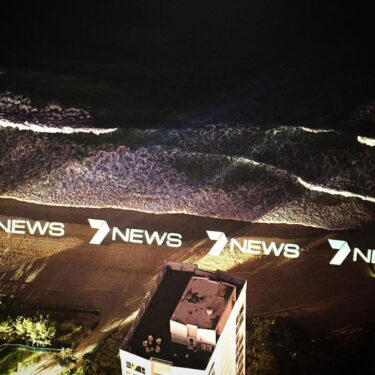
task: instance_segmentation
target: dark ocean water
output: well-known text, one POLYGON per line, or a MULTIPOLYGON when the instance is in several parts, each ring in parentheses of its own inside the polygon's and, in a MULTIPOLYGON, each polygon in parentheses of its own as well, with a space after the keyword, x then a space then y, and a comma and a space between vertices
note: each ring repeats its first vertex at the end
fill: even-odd
MULTIPOLYGON (((307 124, 295 125, 261 126, 245 122, 230 123, 226 122, 171 128, 137 129, 93 128, 89 111, 78 108, 68 108, 54 104, 36 108, 28 98, 7 92, 0 96, 0 184, 1 196, 17 198, 40 203, 86 207, 114 207, 159 213, 181 213, 258 222, 299 224, 332 229, 352 228, 375 222, 375 138, 358 136, 352 132, 313 128, 307 124)), ((359 106, 350 119, 351 123, 373 117, 374 103, 359 106)))

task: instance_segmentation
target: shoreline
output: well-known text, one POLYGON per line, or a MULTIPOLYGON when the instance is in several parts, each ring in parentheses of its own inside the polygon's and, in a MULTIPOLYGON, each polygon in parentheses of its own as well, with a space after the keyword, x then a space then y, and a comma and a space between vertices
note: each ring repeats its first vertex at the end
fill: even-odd
POLYGON ((180 211, 158 212, 118 206, 105 206, 107 205, 102 206, 86 205, 82 206, 71 204, 64 204, 52 202, 42 202, 30 199, 17 197, 10 195, 8 196, 5 194, 0 195, 0 210, 3 205, 3 202, 9 202, 9 205, 18 205, 23 204, 28 205, 32 205, 36 207, 46 207, 80 210, 92 210, 107 211, 105 210, 124 212, 130 212, 147 215, 162 216, 168 215, 175 216, 191 217, 203 219, 208 219, 226 221, 230 221, 249 224, 259 224, 295 227, 300 227, 309 228, 326 231, 346 231, 362 229, 369 227, 375 226, 375 222, 362 227, 344 228, 335 228, 331 229, 307 224, 299 223, 278 222, 260 221, 249 221, 238 219, 231 217, 227 217, 202 215, 180 211))

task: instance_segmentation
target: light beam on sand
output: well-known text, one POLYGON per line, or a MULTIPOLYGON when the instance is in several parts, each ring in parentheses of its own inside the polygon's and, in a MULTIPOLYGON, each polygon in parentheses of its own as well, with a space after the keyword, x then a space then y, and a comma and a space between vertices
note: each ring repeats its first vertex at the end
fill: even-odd
POLYGON ((375 147, 375 138, 370 138, 362 136, 358 136, 357 139, 358 142, 362 144, 364 144, 371 147, 375 147))
POLYGON ((23 131, 32 131, 37 133, 68 134, 78 134, 80 133, 100 135, 112 133, 118 130, 118 128, 108 128, 110 129, 97 128, 79 127, 75 128, 67 126, 64 126, 60 128, 56 127, 52 127, 43 125, 34 124, 26 122, 22 124, 23 123, 15 123, 4 119, 0 119, 0 127, 7 128, 12 128, 17 129, 23 131))

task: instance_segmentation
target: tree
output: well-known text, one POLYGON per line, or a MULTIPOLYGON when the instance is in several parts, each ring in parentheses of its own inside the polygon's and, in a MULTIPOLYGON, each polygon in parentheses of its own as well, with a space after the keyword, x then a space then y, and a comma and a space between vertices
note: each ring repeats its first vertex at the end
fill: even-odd
POLYGON ((25 340, 27 344, 39 346, 46 346, 51 345, 51 340, 55 337, 56 331, 55 324, 49 320, 48 315, 46 318, 41 315, 37 318, 33 318, 18 316, 13 324, 13 328, 17 339, 21 339, 25 340))
POLYGON ((55 337, 56 331, 55 324, 49 320, 48 315, 45 319, 41 314, 38 320, 29 322, 28 320, 25 320, 26 336, 33 345, 40 346, 46 346, 51 345, 51 340, 55 337))
POLYGON ((40 316, 32 318, 30 317, 17 316, 14 320, 9 317, 7 319, 0 321, 0 339, 8 342, 16 340, 26 342, 28 345, 45 346, 51 345, 52 340, 56 334, 56 330, 55 323, 50 320, 48 316, 38 315, 40 316))
POLYGON ((74 362, 77 359, 73 352, 74 351, 70 348, 62 348, 62 350, 57 354, 57 358, 61 366, 67 366, 70 362, 74 362))
POLYGON ((274 320, 266 318, 261 318, 257 317, 255 318, 249 319, 249 325, 247 333, 246 353, 247 369, 247 374, 258 375, 263 375, 265 374, 270 375, 278 373, 277 362, 275 357, 271 350, 269 341, 272 328, 275 324, 274 320))
POLYGON ((13 323, 12 319, 8 317, 6 320, 0 322, 0 340, 8 341, 11 337, 13 333, 13 323))
POLYGON ((17 337, 18 338, 24 338, 25 335, 29 326, 30 329, 31 324, 32 324, 30 319, 22 317, 23 316, 18 316, 14 322, 13 325, 15 333, 15 334, 17 337))

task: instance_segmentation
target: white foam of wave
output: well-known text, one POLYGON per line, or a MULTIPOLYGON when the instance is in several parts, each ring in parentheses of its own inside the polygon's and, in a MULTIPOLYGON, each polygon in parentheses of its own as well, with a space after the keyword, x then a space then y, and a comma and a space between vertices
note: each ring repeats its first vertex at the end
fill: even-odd
MULTIPOLYGON (((72 201, 68 199, 61 202, 54 196, 29 195, 24 193, 31 190, 21 188, 14 192, 8 192, 0 195, 1 198, 15 199, 26 202, 50 206, 93 208, 107 208, 145 212, 156 214, 185 214, 206 217, 256 222, 294 224, 330 229, 343 229, 351 226, 345 222, 328 223, 323 214, 317 217, 313 214, 322 207, 312 207, 308 213, 302 209, 296 203, 297 212, 292 202, 290 206, 284 205, 279 207, 265 215, 259 216, 240 212, 220 210, 217 206, 208 208, 203 201, 201 205, 193 201, 198 195, 192 195, 191 201, 185 202, 184 206, 177 204, 180 197, 176 196, 176 202, 170 201, 167 205, 142 202, 142 198, 146 198, 154 193, 155 184, 136 194, 138 199, 133 199, 135 195, 129 200, 113 202, 111 195, 104 196, 105 200, 89 199, 84 203, 79 200, 72 201)), ((333 217, 339 216, 343 217, 360 203, 351 201, 357 198, 374 203, 375 198, 346 191, 342 191, 311 184, 287 170, 279 168, 274 165, 254 160, 250 158, 200 152, 188 152, 190 156, 214 157, 221 161, 226 160, 233 163, 228 168, 241 164, 260 166, 271 172, 275 172, 283 178, 287 177, 291 178, 305 189, 311 191, 333 195, 337 195, 347 198, 347 207, 341 207, 340 213, 334 212, 327 213, 333 217)), ((140 174, 145 171, 143 163, 145 155, 149 150, 141 148, 135 152, 132 158, 125 158, 127 164, 141 159, 140 174)), ((207 198, 207 202, 211 199, 221 202, 222 196, 218 194, 207 198)), ((84 172, 80 175, 82 181, 91 181, 91 177, 84 172)), ((98 181, 101 185, 106 178, 107 168, 98 181)), ((155 175, 149 175, 145 181, 155 182, 155 175)), ((170 188, 171 196, 176 190, 173 180, 170 188)), ((226 200, 227 205, 234 204, 231 197, 226 200)), ((162 146, 155 146, 155 150, 162 150, 162 146)), ((114 149, 110 154, 118 155, 114 149)), ((119 163, 123 159, 119 158, 115 163, 119 163)), ((111 168, 110 160, 106 167, 111 168)), ((138 164, 134 164, 131 168, 136 168, 138 164)), ((169 156, 175 151, 168 151, 169 156)), ((93 160, 100 163, 101 155, 98 160, 93 160)), ((132 175, 126 174, 131 180, 132 175)), ((82 169, 78 163, 77 169, 82 169)), ((180 184, 176 188, 181 189, 180 184)), ((355 216, 353 220, 358 220, 355 216)))
MULTIPOLYGON (((110 209, 135 211, 153 214, 182 214, 203 217, 226 219, 238 221, 248 221, 267 224, 278 224, 299 225, 318 228, 339 230, 353 227, 345 223, 331 223, 327 221, 317 220, 309 220, 306 216, 306 212, 296 212, 293 215, 293 207, 286 206, 282 206, 261 216, 250 219, 230 213, 225 214, 224 212, 214 214, 203 209, 196 209, 197 207, 190 206, 184 207, 165 207, 137 205, 125 201, 119 204, 107 202, 103 204, 92 202, 88 203, 66 202, 62 202, 52 201, 34 197, 30 197, 14 192, 8 192, 0 194, 0 199, 12 199, 28 203, 50 206, 77 208, 102 209, 105 208, 110 209)), ((258 166, 277 173, 283 172, 306 189, 310 191, 340 196, 351 199, 360 199, 375 203, 375 198, 361 195, 345 191, 339 191, 332 189, 314 185, 307 182, 298 176, 291 174, 284 170, 269 164, 242 157, 229 157, 224 157, 237 163, 258 166)), ((138 199, 142 200, 142 194, 140 194, 138 199)), ((352 209, 348 206, 349 211, 352 209)))
POLYGON ((336 132, 335 130, 331 129, 315 129, 302 126, 303 127, 299 127, 303 130, 310 133, 327 133, 336 132))
MULTIPOLYGON (((87 204, 83 205, 75 204, 52 202, 48 202, 36 199, 31 199, 19 196, 15 194, 8 193, 6 194, 0 194, 0 199, 7 199, 14 200, 19 202, 38 205, 52 207, 74 208, 97 209, 110 209, 126 211, 131 211, 156 215, 163 215, 167 214, 176 215, 189 215, 199 217, 204 217, 224 220, 243 221, 247 221, 247 220, 233 216, 217 215, 213 215, 191 211, 187 209, 172 209, 158 210, 142 208, 142 209, 132 206, 111 204, 99 205, 87 204)), ((311 223, 306 223, 306 221, 300 220, 276 218, 260 217, 251 222, 266 224, 274 224, 297 225, 330 230, 333 229, 339 230, 344 229, 349 229, 346 227, 336 227, 332 228, 323 224, 311 223)))
POLYGON ((81 127, 73 128, 69 126, 64 126, 60 128, 56 127, 44 126, 36 124, 25 122, 24 124, 11 122, 11 121, 0 119, 0 127, 7 128, 12 128, 17 129, 23 131, 32 131, 38 133, 49 133, 58 134, 56 133, 71 134, 84 133, 88 134, 91 133, 97 135, 112 133, 118 130, 118 128, 111 128, 107 129, 99 128, 95 128, 81 127))
MULTIPOLYGON (((81 205, 79 204, 69 203, 47 202, 42 200, 30 198, 21 197, 16 194, 8 193, 0 194, 0 199, 9 199, 25 203, 53 207, 75 208, 96 209, 110 209, 126 211, 131 211, 156 215, 187 215, 199 217, 204 217, 224 220, 243 221, 248 222, 249 220, 230 215, 221 215, 207 214, 203 212, 197 212, 193 210, 185 209, 171 209, 171 208, 160 210, 142 208, 138 208, 131 205, 126 205, 106 204, 102 205, 88 204, 81 205)), ((325 222, 319 222, 309 221, 307 222, 305 218, 300 219, 296 217, 294 218, 290 217, 286 218, 282 216, 278 218, 278 215, 266 215, 252 220, 253 223, 272 224, 298 225, 300 226, 317 228, 329 230, 345 230, 353 227, 354 226, 340 225, 330 225, 325 222)))
POLYGON ((362 144, 364 144, 371 147, 375 147, 375 138, 371 138, 362 136, 358 136, 357 139, 358 142, 362 144))
MULTIPOLYGON (((300 184, 309 190, 319 192, 326 193, 332 195, 337 195, 342 196, 348 198, 357 198, 366 201, 370 202, 375 203, 375 197, 367 196, 347 191, 338 190, 317 185, 312 184, 304 180, 301 177, 288 173, 297 180, 299 184, 300 184)), ((258 166, 262 166, 266 168, 270 168, 281 171, 287 173, 287 171, 277 168, 275 166, 264 163, 262 163, 249 159, 241 157, 237 157, 233 159, 235 159, 242 162, 258 166)))
POLYGON ((349 198, 358 198, 362 200, 370 202, 375 203, 375 197, 361 195, 347 191, 343 191, 330 188, 328 188, 317 185, 312 184, 305 181, 301 178, 297 176, 297 181, 306 188, 313 191, 321 192, 326 193, 332 195, 337 195, 349 198))

